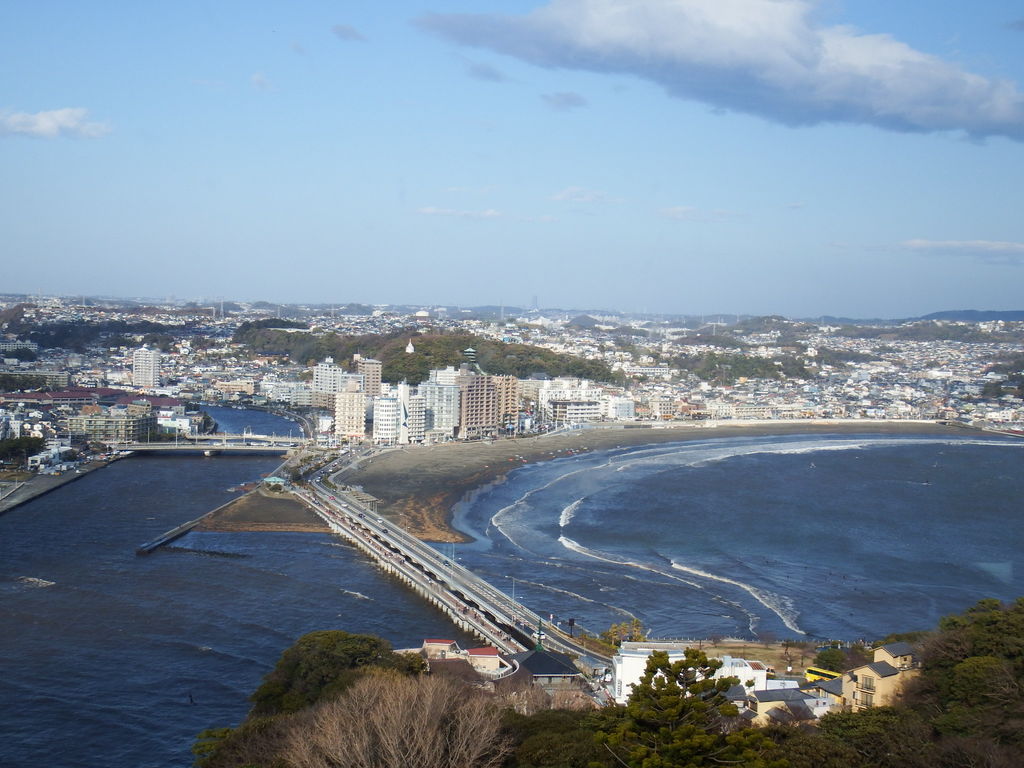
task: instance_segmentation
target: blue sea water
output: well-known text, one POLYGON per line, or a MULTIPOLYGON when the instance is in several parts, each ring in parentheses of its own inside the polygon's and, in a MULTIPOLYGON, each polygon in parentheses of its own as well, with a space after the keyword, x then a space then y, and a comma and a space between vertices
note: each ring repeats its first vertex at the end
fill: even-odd
MULTIPOLYGON (((625 449, 559 458, 518 470, 459 509, 456 523, 478 539, 454 548, 460 560, 533 608, 599 629, 636 615, 659 636, 764 635, 856 638, 933 625, 939 616, 961 610, 982 597, 1015 598, 1024 593, 1023 443, 998 439, 818 435, 722 439, 625 449)), ((398 647, 417 646, 424 636, 441 635, 471 644, 440 614, 373 567, 362 555, 330 535, 290 533, 193 533, 148 557, 136 557, 135 546, 234 497, 227 489, 273 471, 274 457, 142 457, 120 461, 0 517, 0 765, 7 767, 188 766, 193 736, 206 727, 237 724, 248 710, 247 698, 286 647, 304 632, 333 628, 381 634, 398 647)), ((214 414, 224 430, 286 433, 289 425, 270 415, 224 409, 214 414)))
MULTIPOLYGON (((0 767, 67 768, 191 766, 193 737, 204 728, 238 724, 249 708, 248 698, 285 648, 306 632, 328 628, 381 635, 398 647, 419 646, 425 636, 442 636, 471 643, 441 614, 375 568, 364 556, 332 535, 297 533, 190 533, 170 547, 139 558, 136 546, 235 497, 227 489, 272 471, 280 459, 231 456, 185 458, 149 455, 120 461, 0 516, 0 767)), ((255 425, 268 415, 234 412, 255 425)))
POLYGON ((960 611, 985 596, 1009 600, 1024 595, 1024 442, 1005 439, 875 435, 812 435, 725 438, 576 455, 522 468, 457 510, 456 525, 478 539, 456 549, 461 562, 510 592, 535 609, 600 631, 614 622, 637 617, 658 637, 753 637, 876 638, 892 632, 933 627, 941 616, 960 611))

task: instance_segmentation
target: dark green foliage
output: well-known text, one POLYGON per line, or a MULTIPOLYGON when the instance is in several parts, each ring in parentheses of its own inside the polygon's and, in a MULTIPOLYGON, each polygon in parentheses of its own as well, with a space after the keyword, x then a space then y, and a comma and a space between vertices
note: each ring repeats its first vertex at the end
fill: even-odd
POLYGON ((594 732, 598 719, 593 713, 562 710, 542 710, 530 716, 520 715, 510 710, 505 713, 502 728, 516 746, 506 765, 510 768, 593 768, 597 766, 611 766, 618 765, 611 753, 594 739, 594 732))
POLYGON ((249 343, 248 339, 257 331, 265 329, 308 329, 308 324, 300 321, 296 321, 278 318, 267 318, 259 320, 243 322, 238 327, 233 335, 233 341, 240 343, 249 343))
POLYGON ((812 376, 800 360, 792 356, 786 355, 773 359, 768 359, 738 354, 726 354, 709 352, 699 356, 682 356, 673 361, 674 365, 690 372, 705 380, 714 381, 721 384, 733 384, 740 378, 751 378, 772 379, 795 378, 806 379, 812 376))
POLYGON ((903 708, 891 707, 875 707, 856 712, 834 712, 823 717, 820 722, 820 730, 823 735, 851 748, 860 756, 865 766, 878 766, 929 765, 928 759, 921 763, 916 761, 926 758, 932 747, 930 736, 931 732, 927 722, 916 713, 903 708))
POLYGON ((774 743, 760 731, 745 729, 728 732, 737 714, 737 708, 724 697, 725 692, 739 681, 735 678, 709 679, 723 662, 708 659, 702 651, 691 648, 686 650, 684 659, 671 663, 666 652, 655 652, 650 657, 643 677, 634 687, 627 704, 598 732, 597 739, 614 752, 621 764, 636 768, 687 768, 728 764, 759 768, 783 767, 785 763, 775 759, 774 743))
POLYGON ((944 340, 989 343, 1001 341, 1010 342, 1020 342, 1022 335, 1020 331, 1009 330, 997 331, 986 331, 975 325, 941 322, 926 320, 892 327, 878 326, 846 326, 839 330, 837 335, 854 338, 869 338, 920 341, 931 341, 944 340))
POLYGON ((925 642, 922 653, 924 663, 921 676, 908 691, 907 705, 931 718, 937 732, 943 736, 965 738, 987 738, 1000 744, 1024 749, 1024 597, 1013 603, 1005 606, 995 599, 983 600, 961 615, 946 617, 940 623, 939 631, 925 642))
POLYGON ((120 320, 108 320, 94 323, 84 322, 58 322, 19 330, 20 334, 44 348, 62 348, 83 351, 89 346, 104 338, 114 336, 122 338, 126 335, 139 334, 167 334, 179 329, 151 321, 140 321, 128 322, 120 320))
POLYGON ((25 362, 35 361, 37 358, 37 354, 33 350, 26 348, 20 348, 1 353, 3 357, 16 359, 25 362))
POLYGON ((0 391, 5 392, 39 389, 45 386, 47 380, 42 376, 31 376, 13 375, 0 373, 0 391))
POLYGON ((920 642, 922 662, 921 674, 907 685, 902 705, 828 714, 820 722, 820 736, 796 735, 789 729, 770 729, 770 733, 793 768, 816 768, 833 764, 825 761, 827 755, 840 756, 850 768, 959 768, 964 765, 985 768, 1008 768, 1019 765, 1024 743, 1024 597, 1007 606, 994 599, 981 601, 961 615, 943 618, 937 632, 891 635, 882 642, 920 642), (858 756, 856 760, 849 758, 850 749, 858 756))
POLYGON ((466 360, 463 351, 471 347, 476 350, 479 366, 487 374, 523 377, 539 372, 552 376, 573 376, 601 381, 612 381, 615 377, 606 364, 523 344, 510 344, 463 333, 435 333, 418 335, 414 329, 377 335, 341 336, 332 333, 319 336, 286 332, 269 328, 250 328, 242 332, 241 326, 235 340, 247 344, 254 353, 270 355, 286 355, 296 362, 311 365, 327 357, 333 357, 338 364, 347 365, 355 353, 383 362, 383 380, 394 383, 404 381, 418 383, 427 379, 429 370, 451 365, 457 367, 466 360), (406 354, 405 348, 411 338, 415 348, 414 354, 406 354))
POLYGON ((0 460, 6 461, 16 459, 24 461, 26 457, 34 455, 42 451, 45 446, 45 439, 34 437, 19 437, 0 441, 0 460))
POLYGON ((813 666, 837 672, 842 672, 849 668, 847 664, 847 657, 845 652, 838 648, 829 648, 818 653, 813 662, 813 666))
POLYGON ((867 768, 861 756, 853 747, 834 738, 824 736, 815 729, 804 729, 787 726, 768 726, 763 732, 779 746, 780 755, 784 755, 789 768, 862 768, 867 768))
POLYGON ((356 681, 362 672, 371 667, 390 669, 407 674, 416 674, 424 669, 423 660, 416 656, 395 653, 387 641, 375 636, 352 634, 340 630, 315 632, 305 635, 283 653, 274 670, 267 675, 262 684, 252 696, 254 715, 267 715, 297 711, 322 699, 335 696, 356 681))
POLYGON ((158 349, 162 352, 167 353, 173 350, 176 338, 168 333, 150 333, 143 336, 142 343, 152 348, 158 349))

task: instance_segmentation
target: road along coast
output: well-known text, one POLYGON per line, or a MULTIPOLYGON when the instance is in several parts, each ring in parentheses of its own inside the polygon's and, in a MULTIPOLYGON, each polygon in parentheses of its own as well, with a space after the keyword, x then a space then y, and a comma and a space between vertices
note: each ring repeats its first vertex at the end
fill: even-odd
POLYGON ((427 541, 464 542, 468 538, 452 526, 452 511, 456 504, 480 488, 501 481, 511 471, 526 464, 555 459, 583 452, 653 444, 749 436, 817 434, 933 434, 964 435, 963 427, 920 421, 841 420, 801 421, 790 422, 732 422, 698 426, 689 425, 648 427, 635 425, 588 428, 535 437, 478 442, 450 443, 433 446, 409 446, 383 453, 336 477, 336 482, 357 486, 379 500, 378 511, 411 533, 427 541))

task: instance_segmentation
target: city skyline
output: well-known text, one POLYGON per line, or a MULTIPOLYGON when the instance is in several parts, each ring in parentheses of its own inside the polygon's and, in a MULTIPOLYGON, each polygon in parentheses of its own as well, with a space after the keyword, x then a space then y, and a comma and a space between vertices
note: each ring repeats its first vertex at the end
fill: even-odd
POLYGON ((315 2, 286 10, 267 3, 147 7, 115 2, 92 8, 63 4, 16 7, 0 36, 9 86, 0 101, 0 157, 7 181, 0 188, 9 291, 44 294, 217 296, 278 302, 528 306, 538 294, 542 305, 672 314, 720 313, 908 317, 949 309, 1017 310, 1024 281, 1024 236, 1018 178, 1024 146, 1024 17, 1009 1, 952 11, 924 3, 829 3, 800 0, 635 0, 503 2, 499 11, 480 14, 476 4, 401 2, 380 9, 315 2))

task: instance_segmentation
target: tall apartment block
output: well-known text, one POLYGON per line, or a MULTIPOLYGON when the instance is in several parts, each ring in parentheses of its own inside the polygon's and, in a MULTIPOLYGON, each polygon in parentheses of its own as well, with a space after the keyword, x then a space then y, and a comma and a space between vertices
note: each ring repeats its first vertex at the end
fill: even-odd
POLYGON ((357 354, 353 357, 357 365, 357 372, 364 377, 363 389, 367 396, 372 397, 380 396, 381 392, 382 372, 382 362, 374 359, 364 358, 357 354))
POLYGON ((134 351, 133 356, 133 383, 139 387, 151 388, 159 386, 161 353, 157 350, 152 350, 144 346, 134 351))

